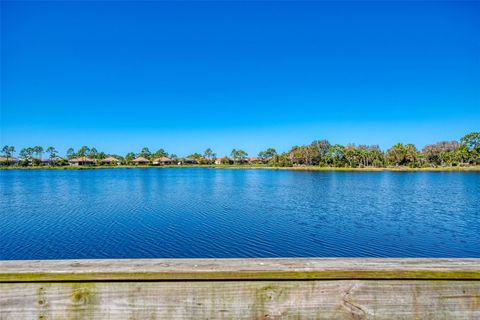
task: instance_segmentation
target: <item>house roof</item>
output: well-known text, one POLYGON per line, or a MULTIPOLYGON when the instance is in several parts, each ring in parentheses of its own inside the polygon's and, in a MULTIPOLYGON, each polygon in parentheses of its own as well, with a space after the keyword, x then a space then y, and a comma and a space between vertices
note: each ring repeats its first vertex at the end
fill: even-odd
POLYGON ((112 156, 105 158, 100 161, 103 162, 109 162, 120 161, 120 160, 114 157, 110 157, 112 156))
POLYGON ((18 159, 14 157, 8 157, 8 159, 7 161, 7 157, 0 157, 0 162, 13 161, 18 161, 18 159))
POLYGON ((158 161, 163 162, 168 161, 172 161, 172 159, 164 156, 162 157, 156 158, 152 161, 158 161))
POLYGON ((68 161, 70 162, 94 162, 94 159, 93 159, 86 157, 76 157, 78 158, 73 158, 68 161))
POLYGON ((138 158, 131 160, 134 162, 149 162, 149 160, 143 157, 136 157, 138 158))

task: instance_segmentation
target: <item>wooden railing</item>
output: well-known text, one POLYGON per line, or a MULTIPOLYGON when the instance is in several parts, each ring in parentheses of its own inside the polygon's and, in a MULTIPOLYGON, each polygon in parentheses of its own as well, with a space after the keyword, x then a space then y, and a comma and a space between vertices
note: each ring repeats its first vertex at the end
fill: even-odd
POLYGON ((306 259, 289 258, 285 259, 165 259, 0 261, 0 319, 225 319, 480 319, 480 259, 366 259, 362 258, 342 259, 306 259))

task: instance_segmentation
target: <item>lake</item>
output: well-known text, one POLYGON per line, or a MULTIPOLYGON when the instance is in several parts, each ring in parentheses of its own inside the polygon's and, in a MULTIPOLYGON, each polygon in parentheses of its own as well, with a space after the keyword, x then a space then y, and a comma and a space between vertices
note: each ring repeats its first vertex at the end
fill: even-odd
POLYGON ((239 257, 480 257, 480 173, 469 172, 315 172, 280 170, 250 170, 191 168, 151 168, 147 169, 55 170, 0 170, 0 259, 134 258, 239 257))

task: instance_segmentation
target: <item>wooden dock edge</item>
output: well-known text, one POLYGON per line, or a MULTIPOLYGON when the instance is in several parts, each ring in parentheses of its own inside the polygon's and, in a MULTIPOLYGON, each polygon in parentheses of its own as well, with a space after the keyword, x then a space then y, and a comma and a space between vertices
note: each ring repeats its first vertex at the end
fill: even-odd
POLYGON ((432 259, 322 258, 277 258, 271 259, 131 259, 109 260, 58 260, 0 261, 0 319, 220 319, 467 319, 480 319, 480 259, 432 259))

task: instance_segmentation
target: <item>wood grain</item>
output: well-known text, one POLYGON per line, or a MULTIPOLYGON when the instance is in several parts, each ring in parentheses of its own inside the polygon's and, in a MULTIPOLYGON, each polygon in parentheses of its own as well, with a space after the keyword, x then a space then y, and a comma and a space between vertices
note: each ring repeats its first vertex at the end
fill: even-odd
POLYGON ((0 320, 39 319, 480 319, 480 259, 365 259, 361 258, 343 259, 293 259, 165 259, 0 261, 0 320))
POLYGON ((0 283, 0 316, 1 320, 36 319, 480 319, 480 287, 477 281, 387 280, 315 280, 311 281, 233 281, 181 282, 177 281, 161 282, 128 282, 24 283, 0 283))
POLYGON ((304 279, 450 279, 467 280, 480 279, 480 259, 410 259, 344 258, 282 258, 280 259, 132 259, 110 260, 44 260, 18 261, 0 261, 0 282, 69 281, 148 280, 268 280, 279 279, 283 280, 304 279))

